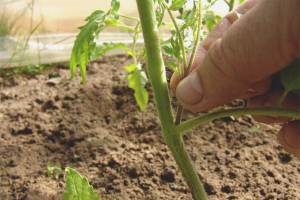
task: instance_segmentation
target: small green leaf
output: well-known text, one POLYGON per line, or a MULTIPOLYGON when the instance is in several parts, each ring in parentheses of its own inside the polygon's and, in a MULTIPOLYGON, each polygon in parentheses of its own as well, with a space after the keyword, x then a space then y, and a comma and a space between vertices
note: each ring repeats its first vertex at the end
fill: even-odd
POLYGON ((171 43, 171 38, 167 40, 161 42, 161 46, 164 50, 167 55, 171 57, 175 57, 174 50, 171 43))
POLYGON ((174 53, 174 57, 179 58, 180 58, 181 54, 181 50, 180 45, 177 38, 177 40, 174 40, 172 37, 171 39, 171 43, 174 53))
POLYGON ((146 60, 147 55, 146 50, 144 48, 142 58, 140 62, 142 62, 145 58, 146 60))
POLYGON ((135 98, 136 99, 139 106, 142 112, 143 111, 147 108, 146 107, 148 102, 148 94, 147 90, 143 88, 144 89, 136 90, 134 94, 135 98))
POLYGON ((120 7, 120 0, 112 0, 111 5, 112 9, 113 7, 114 13, 117 13, 120 7))
POLYGON ((156 19, 158 28, 160 28, 162 26, 163 22, 162 22, 164 15, 165 10, 165 6, 161 3, 159 3, 157 8, 155 12, 156 16, 156 19))
POLYGON ((178 72, 178 70, 177 66, 175 62, 165 62, 165 65, 172 67, 173 70, 177 72, 178 72))
POLYGON ((118 25, 118 21, 115 19, 105 19, 105 21, 104 21, 107 27, 112 26, 117 26, 118 25))
POLYGON ((188 0, 173 0, 172 3, 172 5, 170 7, 171 10, 175 11, 181 8, 187 1, 188 0))
POLYGON ((211 31, 213 28, 215 24, 213 21, 209 20, 205 22, 205 24, 209 32, 211 32, 211 31))
POLYGON ((96 60, 99 57, 105 54, 105 53, 114 49, 121 49, 125 50, 127 54, 131 55, 131 52, 124 43, 115 43, 112 42, 108 43, 103 43, 103 45, 96 47, 90 59, 92 60, 96 60))
POLYGON ((281 78, 281 81, 284 86, 286 91, 298 91, 298 90, 300 87, 300 59, 298 58, 297 58, 287 67, 282 70, 281 70, 280 74, 281 78))
POLYGON ((129 72, 133 72, 136 68, 136 65, 132 64, 128 66, 123 67, 129 72))
POLYGON ((243 3, 245 0, 239 0, 239 4, 243 3))
MULTIPOLYGON (((134 95, 139 106, 142 111, 144 111, 147 105, 148 101, 148 94, 145 88, 144 88, 148 80, 146 75, 145 72, 140 69, 140 64, 136 66, 133 72, 128 76, 129 84, 129 88, 135 89, 133 90, 135 91, 134 95)), ((131 69, 134 67, 132 66, 128 67, 131 69)))
POLYGON ((63 194, 63 200, 98 200, 100 199, 100 195, 93 192, 93 186, 90 185, 86 177, 82 177, 78 172, 71 168, 68 168, 67 166, 66 171, 68 171, 67 182, 66 188, 63 194))

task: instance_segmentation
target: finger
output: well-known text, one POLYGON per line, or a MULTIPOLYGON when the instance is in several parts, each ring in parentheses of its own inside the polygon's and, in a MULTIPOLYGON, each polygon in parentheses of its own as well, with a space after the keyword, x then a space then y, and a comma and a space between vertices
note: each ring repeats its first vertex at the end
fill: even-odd
POLYGON ((170 87, 172 92, 176 97, 176 88, 179 83, 179 76, 178 72, 174 72, 171 78, 170 83, 170 87))
POLYGON ((298 38, 299 19, 294 17, 299 11, 300 1, 285 1, 284 3, 278 0, 269 1, 265 0, 260 2, 231 26, 221 39, 219 39, 212 43, 203 60, 197 69, 186 78, 180 82, 177 88, 176 96, 180 104, 185 108, 189 110, 198 112, 211 109, 229 102, 247 91, 253 84, 262 80, 279 71, 288 65, 299 55, 298 38), (283 14, 278 18, 278 12, 283 14))
POLYGON ((294 121, 293 121, 287 124, 282 128, 278 134, 277 138, 283 149, 289 153, 293 154, 297 156, 300 156, 300 121, 298 120, 294 121))
MULTIPOLYGON (((253 107, 270 106, 274 106, 283 93, 283 89, 275 89, 263 95, 259 96, 249 99, 248 103, 248 107, 253 107)), ((286 97, 280 106, 281 107, 285 108, 298 109, 300 108, 300 100, 298 95, 293 92, 290 92, 286 97)), ((283 122, 287 122, 291 120, 292 119, 291 117, 275 116, 274 116, 253 115, 252 118, 259 122, 270 124, 271 123, 283 122)))
MULTIPOLYGON (((205 55, 211 44, 217 40, 217 39, 221 38, 228 29, 238 18, 236 12, 243 15, 247 13, 250 9, 256 5, 259 0, 247 0, 240 5, 233 11, 230 12, 215 25, 213 29, 205 39, 206 40, 202 41, 197 49, 197 52, 195 56, 193 64, 191 68, 190 72, 194 71, 197 67, 202 61, 205 55)), ((179 80, 179 76, 177 72, 175 72, 172 76, 171 78, 170 85, 172 91, 176 96, 176 88, 180 81, 179 80)), ((190 59, 190 54, 187 58, 188 62, 190 59)))
POLYGON ((236 97, 239 99, 247 99, 256 96, 261 95, 267 92, 270 88, 272 84, 272 77, 268 77, 268 78, 262 80, 254 83, 251 86, 244 94, 241 94, 236 97))
POLYGON ((204 48, 208 50, 211 44, 215 42, 217 39, 222 38, 222 37, 232 24, 238 20, 239 18, 236 13, 243 15, 245 14, 255 6, 259 1, 260 0, 248 0, 239 5, 237 8, 230 12, 215 25, 213 29, 209 34, 205 40, 201 42, 201 44, 204 48))

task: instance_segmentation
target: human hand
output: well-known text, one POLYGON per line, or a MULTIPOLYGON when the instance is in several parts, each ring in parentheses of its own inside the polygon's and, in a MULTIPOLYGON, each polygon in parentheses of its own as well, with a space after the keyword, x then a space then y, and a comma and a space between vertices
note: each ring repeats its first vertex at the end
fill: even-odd
MULTIPOLYGON (((299 33, 300 19, 299 15, 300 1, 296 0, 288 0, 284 1, 278 0, 248 0, 239 6, 235 11, 243 16, 239 19, 234 11, 226 15, 214 28, 205 40, 201 43, 189 76, 179 83, 178 73, 173 74, 170 85, 172 90, 180 104, 185 108, 191 111, 198 112, 211 109, 229 102, 237 98, 250 98, 248 102, 248 106, 273 106, 277 101, 283 92, 283 89, 279 87, 276 80, 274 81, 275 74, 290 64, 296 58, 300 58, 300 44, 299 33)), ((300 120, 287 123, 280 131, 278 135, 278 139, 283 148, 290 153, 300 156, 300 120)), ((300 107, 299 96, 290 92, 280 106, 297 109, 300 107)), ((288 122, 292 118, 282 117, 260 116, 252 116, 255 120, 266 123, 281 122, 288 122)))

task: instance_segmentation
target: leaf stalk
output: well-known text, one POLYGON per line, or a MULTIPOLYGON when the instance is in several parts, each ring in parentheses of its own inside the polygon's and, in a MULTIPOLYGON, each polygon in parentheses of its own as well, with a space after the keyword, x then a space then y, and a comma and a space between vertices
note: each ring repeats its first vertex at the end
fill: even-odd
POLYGON ((128 19, 138 21, 139 22, 140 21, 139 18, 134 17, 130 16, 127 16, 119 13, 115 13, 114 15, 128 19))
POLYGON ((179 134, 189 130, 203 123, 217 119, 225 117, 241 115, 258 115, 283 116, 300 118, 300 110, 272 107, 249 107, 247 108, 239 108, 214 112, 202 115, 192 119, 183 122, 175 127, 176 132, 179 134))
MULTIPOLYGON (((184 69, 186 69, 187 65, 187 61, 186 56, 185 48, 182 36, 180 32, 180 30, 174 17, 170 9, 167 4, 163 1, 162 2, 166 8, 170 17, 171 17, 171 19, 175 27, 176 31, 176 33, 178 36, 181 49, 183 58, 184 69)), ((182 69, 177 69, 180 70, 182 69)))

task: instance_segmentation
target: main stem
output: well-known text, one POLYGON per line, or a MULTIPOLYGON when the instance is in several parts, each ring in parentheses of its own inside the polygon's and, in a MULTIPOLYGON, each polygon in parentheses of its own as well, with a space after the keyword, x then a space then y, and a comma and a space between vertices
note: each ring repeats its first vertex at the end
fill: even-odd
POLYGON ((148 73, 151 83, 153 89, 154 97, 161 123, 162 130, 164 138, 172 154, 182 173, 195 200, 206 200, 207 198, 202 185, 188 155, 183 143, 182 136, 175 131, 175 124, 172 110, 169 95, 165 72, 164 64, 161 51, 157 27, 153 0, 137 0, 137 4, 142 26, 143 35, 147 54, 148 73))

